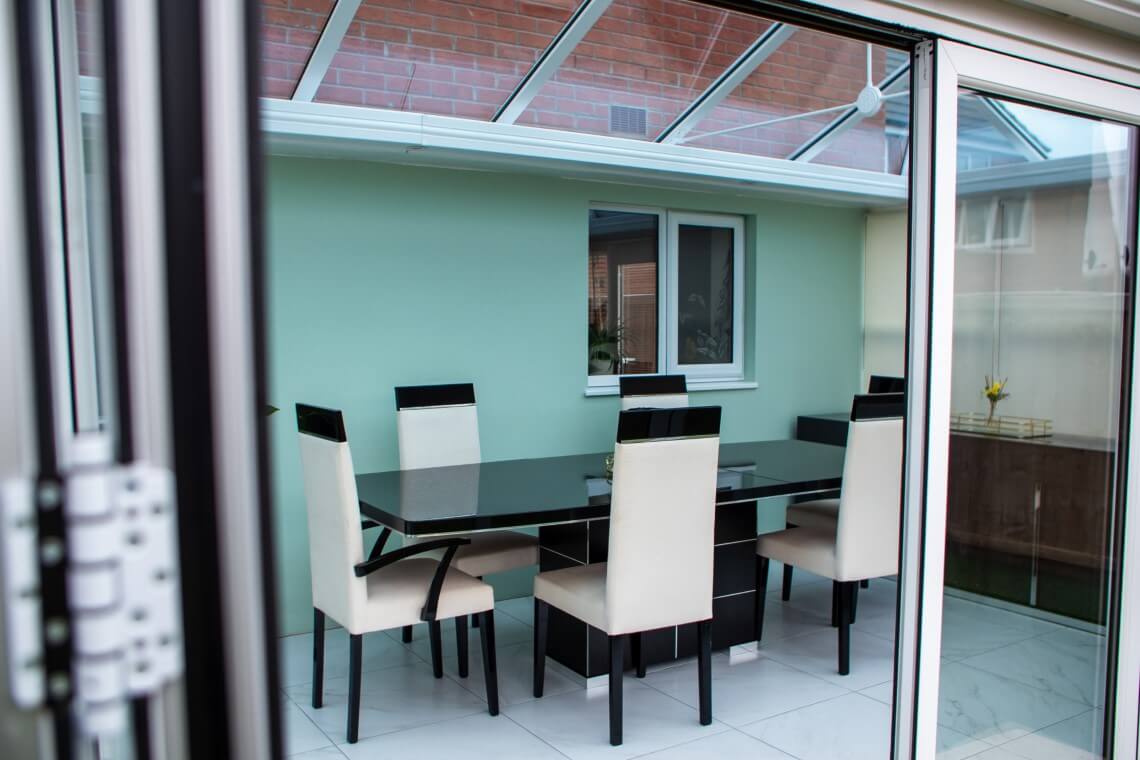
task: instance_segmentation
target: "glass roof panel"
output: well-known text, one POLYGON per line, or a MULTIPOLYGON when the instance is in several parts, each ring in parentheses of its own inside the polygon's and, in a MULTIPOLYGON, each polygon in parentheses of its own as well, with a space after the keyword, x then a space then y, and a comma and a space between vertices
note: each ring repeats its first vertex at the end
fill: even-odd
POLYGON ((888 137, 888 115, 892 116, 894 134, 909 132, 909 112, 896 109, 891 102, 905 99, 909 78, 904 75, 896 87, 878 90, 888 75, 898 68, 894 52, 888 48, 813 30, 799 29, 682 139, 682 144, 781 159, 793 158, 802 149, 810 152, 802 160, 823 164, 881 172, 902 165, 890 156, 899 149, 888 137), (847 116, 841 129, 833 129, 834 135, 815 148, 815 139, 841 116, 847 116))
POLYGON ((572 15, 581 0, 500 0, 492 4, 479 0, 426 0, 419 2, 392 0, 366 0, 361 5, 316 94, 316 101, 490 120, 572 15))
POLYGON ((263 96, 287 99, 291 98, 301 75, 336 0, 262 0, 261 39, 261 92, 263 96))
POLYGON ((757 16, 681 0, 615 0, 544 86, 515 123, 640 139, 653 139, 679 115, 773 23, 757 16))

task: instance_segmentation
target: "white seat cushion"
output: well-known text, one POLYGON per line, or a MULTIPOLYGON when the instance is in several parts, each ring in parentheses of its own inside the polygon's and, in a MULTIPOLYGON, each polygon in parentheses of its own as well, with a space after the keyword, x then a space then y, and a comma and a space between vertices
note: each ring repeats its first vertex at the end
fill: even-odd
POLYGON ((534 579, 534 597, 543 601, 602 631, 607 633, 605 612, 607 563, 604 562, 539 573, 534 579))
POLYGON ((807 527, 798 527, 761 535, 757 540, 756 553, 761 556, 835 580, 860 580, 837 577, 835 529, 833 524, 832 529, 826 529, 807 527))
MULTIPOLYGON (((471 540, 470 544, 460 547, 453 558, 452 566, 472 576, 478 577, 538 564, 538 541, 536 537, 513 531, 494 531, 460 536, 471 540)), ((441 549, 421 555, 427 557, 442 558, 445 550, 441 549)), ((404 540, 405 545, 413 544, 428 540, 407 536, 404 540)))
MULTIPOLYGON (((421 613, 439 562, 433 559, 416 557, 402 560, 366 576, 367 602, 353 624, 344 626, 353 634, 357 634, 400 627, 421 622, 421 613)), ((491 586, 450 566, 445 579, 437 608, 437 619, 443 620, 490 610, 494 605, 494 594, 491 586)))
POLYGON ((837 498, 815 500, 792 505, 788 507, 786 515, 786 523, 801 527, 814 527, 825 529, 834 530, 838 519, 840 500, 837 498))

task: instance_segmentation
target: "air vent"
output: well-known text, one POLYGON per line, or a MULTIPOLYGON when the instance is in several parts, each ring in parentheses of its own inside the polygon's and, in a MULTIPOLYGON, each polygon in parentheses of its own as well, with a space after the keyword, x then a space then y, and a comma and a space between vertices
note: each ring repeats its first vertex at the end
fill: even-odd
POLYGON ((613 105, 610 108, 610 131, 612 132, 642 136, 646 135, 646 109, 613 105))

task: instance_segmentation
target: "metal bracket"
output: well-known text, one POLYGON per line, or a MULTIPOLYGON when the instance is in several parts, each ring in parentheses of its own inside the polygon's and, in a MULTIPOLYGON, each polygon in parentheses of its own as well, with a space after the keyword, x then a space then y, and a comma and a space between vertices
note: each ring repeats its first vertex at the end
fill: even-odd
POLYGON ((0 599, 5 605, 3 613, 7 651, 9 695, 18 708, 29 709, 42 705, 44 700, 44 674, 41 629, 36 520, 32 483, 28 479, 14 478, 0 482, 0 557, 2 568, 3 589, 0 599))

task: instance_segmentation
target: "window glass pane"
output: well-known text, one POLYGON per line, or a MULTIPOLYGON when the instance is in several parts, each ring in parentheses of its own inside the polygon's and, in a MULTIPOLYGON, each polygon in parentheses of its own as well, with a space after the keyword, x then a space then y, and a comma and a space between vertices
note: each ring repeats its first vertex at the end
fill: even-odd
POLYGON ((1132 323, 1126 251, 1133 236, 1136 128, 999 101, 965 92, 959 99, 958 214, 964 242, 985 242, 983 247, 959 248, 954 263, 953 353, 939 718, 939 757, 961 757, 995 743, 1021 757, 1103 757, 1102 726, 1113 710, 1106 688, 1115 524, 1119 518, 1116 475, 1121 449, 1121 379, 1126 325, 1132 323))
POLYGON ((909 86, 906 53, 813 30, 799 29, 757 66, 744 81, 685 136, 682 144, 774 158, 793 158, 825 165, 899 173, 909 127, 909 110, 904 108, 909 86))
POLYGON ((760 17, 683 0, 616 0, 574 49, 516 123, 590 133, 651 140, 663 131, 702 91, 754 42, 773 23, 760 17))
POLYGON ((657 214, 599 210, 591 210, 589 236, 588 331, 588 375, 653 373, 657 372, 659 219, 657 214))
POLYGON ((317 101, 490 120, 576 10, 580 0, 506 0, 492 4, 477 0, 432 0, 430 11, 419 4, 389 0, 367 0, 362 3, 315 97, 317 101))
POLYGON ((733 363, 734 230, 729 228, 681 224, 678 231, 678 304, 677 323, 679 365, 733 363))
POLYGON ((263 0, 260 31, 261 41, 261 92, 263 96, 287 99, 291 98, 307 62, 325 25, 335 0, 279 0, 271 3, 267 0, 263 0))

